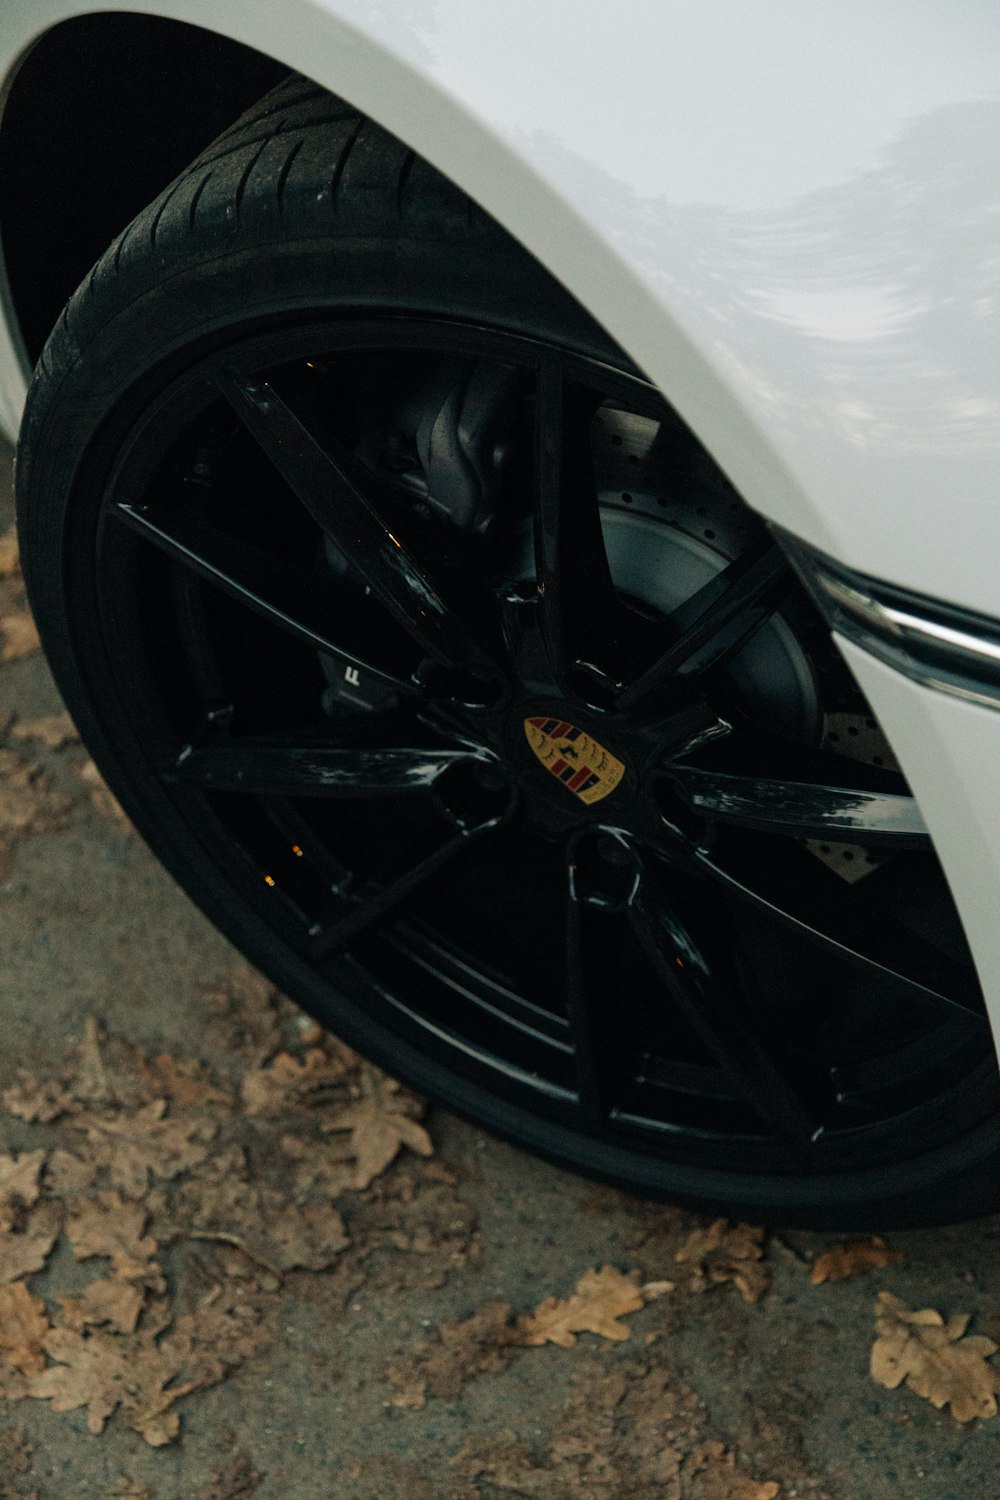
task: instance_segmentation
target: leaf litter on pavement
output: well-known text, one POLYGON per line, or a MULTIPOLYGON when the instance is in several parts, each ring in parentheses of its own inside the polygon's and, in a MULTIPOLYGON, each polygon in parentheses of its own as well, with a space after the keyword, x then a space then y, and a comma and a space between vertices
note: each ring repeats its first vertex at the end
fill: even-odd
POLYGON ((246 966, 238 966, 205 1000, 227 1040, 232 1076, 216 1078, 196 1059, 149 1052, 123 1038, 107 1034, 92 1016, 57 1076, 38 1077, 25 1069, 2 1097, 7 1113, 44 1136, 46 1144, 0 1156, 0 1389, 8 1400, 45 1399, 58 1412, 84 1409, 90 1431, 99 1433, 113 1416, 157 1447, 173 1441, 180 1429, 179 1403, 261 1354, 273 1336, 284 1275, 296 1270, 318 1274, 353 1258, 342 1292, 346 1296, 360 1266, 385 1246, 421 1261, 444 1259, 442 1273, 422 1264, 423 1280, 437 1283, 471 1251, 475 1224, 452 1205, 447 1227, 440 1199, 451 1190, 436 1178, 424 1185, 402 1172, 394 1187, 376 1182, 403 1153, 420 1162, 434 1150, 421 1122, 423 1103, 331 1038, 295 1053, 295 1009, 246 966), (40 1298, 25 1279, 41 1270, 60 1236, 76 1262, 94 1262, 95 1274, 85 1286, 53 1286, 40 1298), (349 1198, 355 1226, 349 1233, 337 1202, 349 1198), (201 1267, 195 1296, 189 1263, 201 1267))
MULTIPOLYGON (((53 1411, 80 1411, 94 1433, 113 1420, 159 1448, 178 1437, 185 1402, 263 1356, 275 1338, 287 1278, 311 1278, 341 1305, 363 1284, 367 1296, 437 1288, 480 1258, 477 1224, 448 1169, 437 1161, 420 1100, 303 1017, 256 972, 241 964, 199 994, 206 1048, 229 1059, 213 1073, 199 1057, 149 1052, 90 1019, 64 1067, 41 1075, 23 1068, 1 1097, 6 1113, 36 1134, 0 1157, 0 1397, 49 1402, 53 1411), (60 1285, 60 1268, 78 1262, 95 1274, 60 1285), (42 1288, 29 1284, 60 1244, 42 1288)), ((501 1375, 515 1359, 557 1358, 581 1345, 559 1431, 541 1450, 506 1431, 467 1445, 453 1465, 459 1500, 481 1492, 617 1500, 624 1473, 634 1494, 690 1500, 770 1500, 778 1486, 753 1477, 732 1448, 716 1440, 697 1398, 647 1348, 608 1368, 588 1349, 628 1347, 633 1314, 725 1286, 753 1307, 770 1287, 763 1229, 721 1220, 693 1225, 689 1212, 652 1210, 623 1270, 611 1265, 579 1269, 574 1290, 525 1309, 496 1296, 427 1334, 384 1372, 387 1403, 405 1410, 457 1399, 469 1379, 501 1375)), ((966 1334, 967 1319, 911 1311, 887 1293, 882 1295, 871 1375, 885 1385, 905 1384, 960 1420, 994 1415, 998 1389, 991 1340, 966 1334)), ((65 714, 19 721, 0 712, 0 769, 0 867, 25 837, 64 828, 74 802, 30 755, 73 753, 77 734, 65 714)), ((901 1257, 876 1238, 833 1246, 811 1264, 815 1284, 891 1267, 901 1257)), ((261 1479, 248 1459, 234 1459, 203 1494, 221 1500, 250 1494, 261 1479)), ((91 763, 75 768, 98 811, 123 817, 91 763)), ((6 607, 20 585, 0 537, 6 607)), ((149 1493, 122 1478, 122 1497, 149 1493)))

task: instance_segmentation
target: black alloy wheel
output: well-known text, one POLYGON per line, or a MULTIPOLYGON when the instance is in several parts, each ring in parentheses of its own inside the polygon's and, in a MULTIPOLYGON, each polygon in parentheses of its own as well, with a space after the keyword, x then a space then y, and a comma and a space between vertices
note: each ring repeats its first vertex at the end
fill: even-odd
POLYGON ((553 1159, 645 1192, 788 1221, 882 1224, 974 1211, 996 1150, 997 1067, 975 971, 918 809, 867 706, 776 543, 657 391, 489 220, 470 237, 466 201, 428 170, 419 202, 387 230, 371 186, 380 169, 400 205, 399 144, 298 82, 265 101, 124 234, 71 305, 35 378, 18 470, 27 579, 56 675, 99 764, 154 849, 224 931, 323 1023, 434 1098, 553 1159), (240 199, 240 238, 221 247, 216 224, 197 215, 216 173, 240 199), (331 160, 341 195, 338 221, 315 230, 314 181, 330 182, 331 160), (264 172, 276 110, 293 157, 264 172), (387 259, 409 266, 384 305, 387 259), (364 199, 348 169, 365 140, 364 199), (371 250, 373 214, 392 253, 371 250), (314 163, 298 198, 293 168, 314 163))

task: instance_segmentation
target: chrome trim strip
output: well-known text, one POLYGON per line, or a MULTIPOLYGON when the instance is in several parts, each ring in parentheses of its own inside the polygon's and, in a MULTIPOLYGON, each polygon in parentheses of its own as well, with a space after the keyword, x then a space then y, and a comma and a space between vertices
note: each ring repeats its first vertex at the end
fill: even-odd
POLYGON ((783 533, 778 537, 796 571, 833 629, 914 681, 941 692, 1000 710, 1000 622, 858 575, 783 533))

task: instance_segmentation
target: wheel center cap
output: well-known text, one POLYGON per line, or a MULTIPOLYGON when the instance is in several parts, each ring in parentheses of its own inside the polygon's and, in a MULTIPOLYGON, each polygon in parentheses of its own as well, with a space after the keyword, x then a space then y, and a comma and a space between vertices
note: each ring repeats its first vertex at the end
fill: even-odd
POLYGON ((625 765, 589 733, 566 721, 541 715, 528 717, 523 722, 525 734, 531 751, 544 768, 573 796, 588 805, 601 801, 617 788, 625 773, 625 765))

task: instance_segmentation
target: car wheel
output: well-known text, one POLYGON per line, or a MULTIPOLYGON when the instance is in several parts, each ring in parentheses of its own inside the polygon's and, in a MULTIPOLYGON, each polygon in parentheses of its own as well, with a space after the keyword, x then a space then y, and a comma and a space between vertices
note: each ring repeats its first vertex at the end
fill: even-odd
POLYGON ((352 1044, 433 1098, 548 1158, 645 1193, 788 1222, 883 1225, 958 1216, 995 1203, 998 1079, 990 1030, 962 929, 917 809, 878 725, 776 542, 661 395, 541 266, 450 184, 381 129, 306 82, 292 78, 241 119, 118 237, 59 319, 31 388, 18 461, 19 520, 27 584, 55 675, 98 765, 154 851, 217 925, 295 1000, 352 1044))

